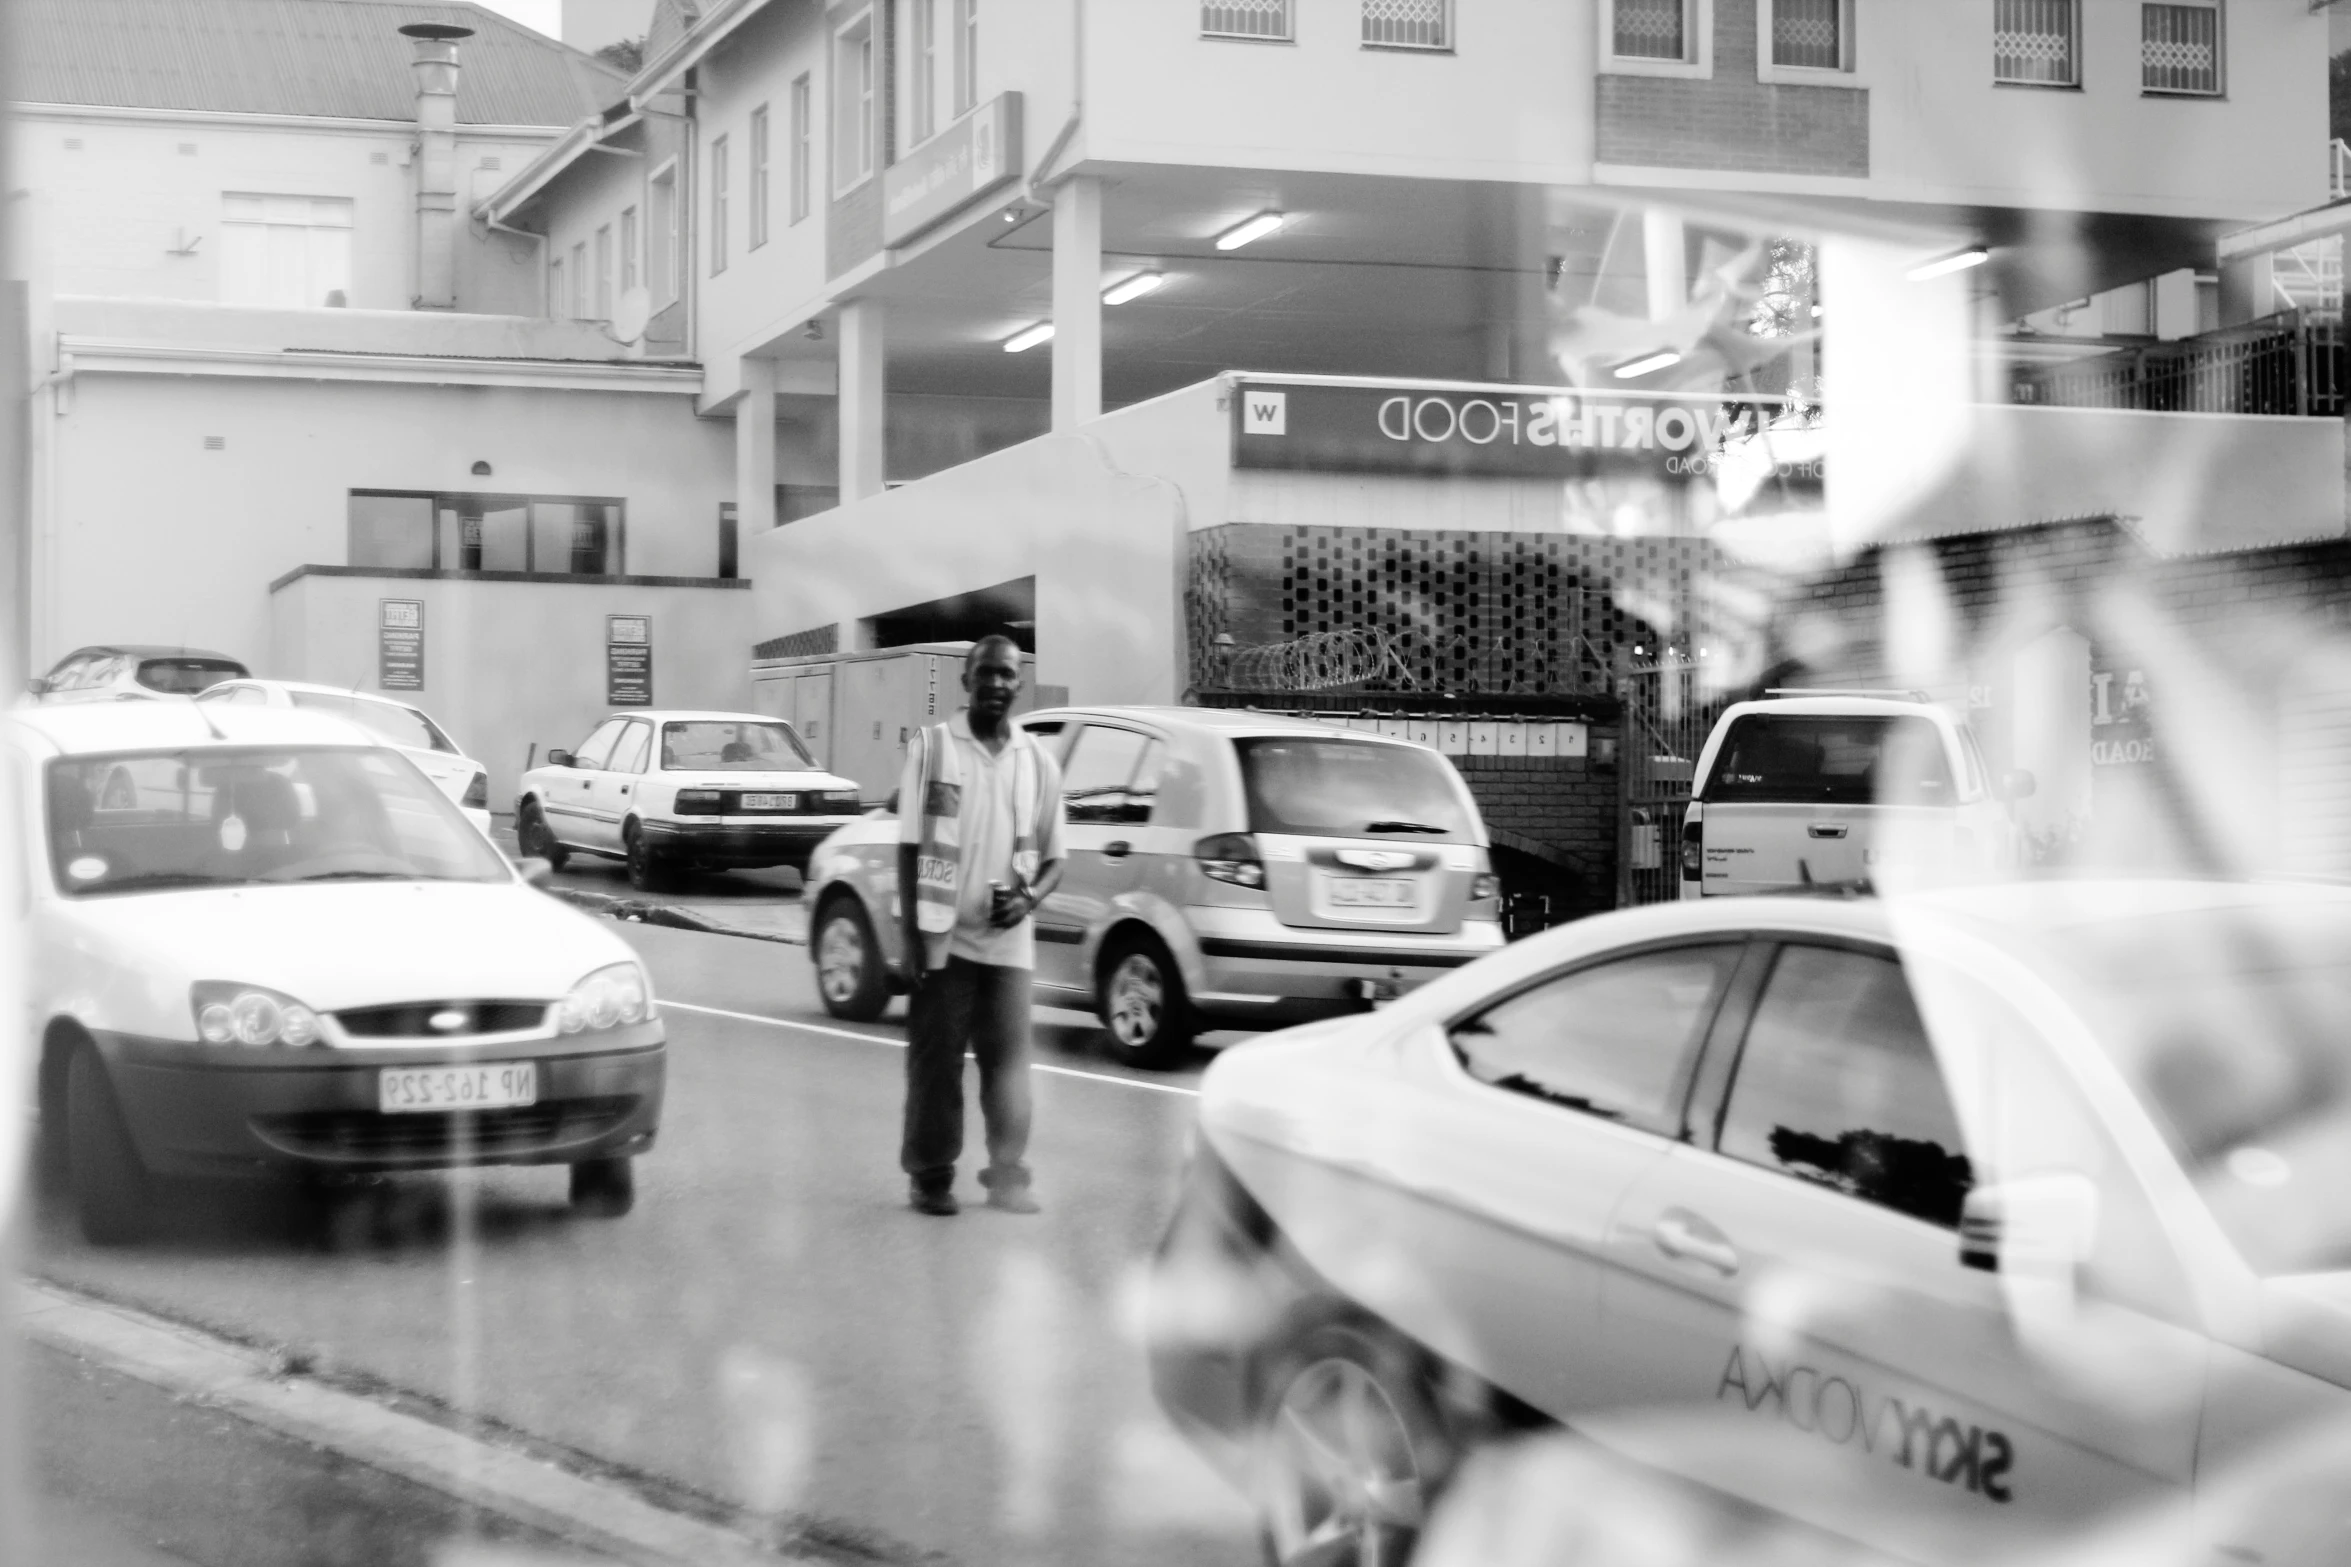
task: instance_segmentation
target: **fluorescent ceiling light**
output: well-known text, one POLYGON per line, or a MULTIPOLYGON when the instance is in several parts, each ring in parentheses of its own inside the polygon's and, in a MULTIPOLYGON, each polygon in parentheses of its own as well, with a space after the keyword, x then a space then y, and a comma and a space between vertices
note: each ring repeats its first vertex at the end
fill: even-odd
POLYGON ((1009 353, 1019 353, 1051 339, 1054 334, 1054 325, 1050 322, 1042 322, 1025 329, 1004 340, 1003 350, 1009 353))
POLYGON ((1682 357, 1678 352, 1666 350, 1625 363, 1616 367, 1613 372, 1615 378, 1626 379, 1636 378, 1681 362, 1682 357))
POLYGON ((1990 251, 1979 245, 1910 269, 1906 275, 1910 281, 1925 281, 1982 265, 1990 259, 1990 251))
POLYGON ((1165 281, 1164 274, 1154 271, 1147 271, 1133 275, 1105 291, 1102 297, 1105 304, 1113 306, 1123 304, 1144 296, 1158 289, 1165 281))
POLYGON ((1276 211, 1266 211, 1251 217, 1216 237, 1215 244, 1219 250, 1230 251, 1269 235, 1282 227, 1286 220, 1286 214, 1276 211))

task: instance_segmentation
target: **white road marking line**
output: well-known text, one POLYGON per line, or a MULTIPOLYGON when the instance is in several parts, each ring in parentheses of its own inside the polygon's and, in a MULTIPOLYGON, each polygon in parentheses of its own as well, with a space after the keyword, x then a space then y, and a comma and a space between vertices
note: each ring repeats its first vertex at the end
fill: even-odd
MULTIPOLYGON (((776 1027, 797 1029, 897 1049, 905 1049, 905 1040, 896 1037, 679 1001, 669 997, 658 997, 657 1005, 776 1027)), ((1038 1072, 1169 1094, 1196 1097, 1199 1091, 1195 1088, 1035 1062, 1032 1068, 1038 1072)))
POLYGON ((723 1526, 656 1506, 618 1483, 596 1480, 303 1375, 286 1375, 273 1357, 201 1330, 43 1280, 22 1279, 15 1286, 16 1317, 30 1340, 152 1385, 184 1401, 201 1404, 406 1479, 623 1562, 698 1567, 716 1563, 819 1567, 818 1559, 776 1551, 723 1526))

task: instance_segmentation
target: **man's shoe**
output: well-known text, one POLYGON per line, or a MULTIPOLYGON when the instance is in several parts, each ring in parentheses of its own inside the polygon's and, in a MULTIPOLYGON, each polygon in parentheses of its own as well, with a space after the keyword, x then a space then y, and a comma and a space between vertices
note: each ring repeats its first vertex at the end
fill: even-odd
POLYGON ((960 1212, 960 1203, 951 1190, 915 1187, 910 1190, 909 1204, 917 1212, 933 1216, 954 1216, 960 1212))
POLYGON ((1038 1214, 1041 1210, 1039 1203, 1025 1186, 997 1186, 991 1188, 986 1201, 989 1207, 1012 1214, 1031 1215, 1038 1214))

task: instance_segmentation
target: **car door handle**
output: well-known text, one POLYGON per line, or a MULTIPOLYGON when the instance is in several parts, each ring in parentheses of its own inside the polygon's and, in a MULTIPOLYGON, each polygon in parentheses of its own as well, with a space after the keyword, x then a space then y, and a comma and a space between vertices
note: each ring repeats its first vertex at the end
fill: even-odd
POLYGON ((1739 1272, 1740 1259, 1736 1250, 1721 1232, 1701 1218, 1681 1210, 1671 1210, 1659 1218, 1652 1230, 1653 1240, 1661 1253, 1678 1261, 1692 1261, 1712 1269, 1727 1278, 1739 1272))
POLYGON ((630 786, 623 785, 618 792, 624 796, 630 794, 630 786))
POLYGON ((1809 825, 1807 830, 1810 837, 1816 839, 1842 839, 1847 836, 1848 828, 1845 824, 1815 823, 1809 825))
POLYGON ((1127 840, 1113 840, 1104 844, 1101 851, 1106 858, 1123 858, 1131 852, 1132 846, 1127 840))

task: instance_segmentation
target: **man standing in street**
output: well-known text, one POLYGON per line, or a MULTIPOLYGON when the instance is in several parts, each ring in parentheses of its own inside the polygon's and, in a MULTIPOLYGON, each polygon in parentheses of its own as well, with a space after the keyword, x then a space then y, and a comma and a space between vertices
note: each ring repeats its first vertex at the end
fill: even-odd
POLYGON ((962 678, 968 706, 948 721, 919 731, 910 747, 899 787, 899 883, 901 932, 913 977, 901 1163, 911 1183, 910 1204, 921 1213, 949 1217, 960 1209, 952 1188, 963 1141, 963 1061, 967 1046, 978 1062, 988 1164, 981 1177, 991 1207, 1015 1213, 1037 1213, 1025 1157, 1031 1124, 1030 991, 1034 959, 1033 911, 1059 881, 1063 866, 1061 781, 1058 766, 1009 716, 1022 678, 1019 648, 1007 637, 991 634, 970 648, 962 678))

